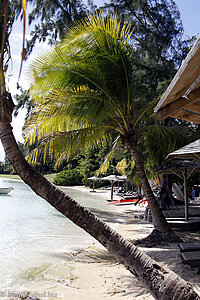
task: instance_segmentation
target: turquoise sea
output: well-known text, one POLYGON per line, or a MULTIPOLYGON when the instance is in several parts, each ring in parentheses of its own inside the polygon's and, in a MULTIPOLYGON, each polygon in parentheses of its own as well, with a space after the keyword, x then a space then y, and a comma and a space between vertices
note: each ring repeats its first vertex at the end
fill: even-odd
MULTIPOLYGON (((46 264, 54 264, 58 263, 63 259, 62 254, 77 249, 87 247, 92 244, 95 240, 57 211, 43 199, 39 197, 25 184, 21 181, 4 179, 0 179, 0 187, 11 186, 14 188, 8 195, 0 195, 0 264, 1 268, 0 277, 0 291, 9 290, 19 283, 26 271, 31 268, 39 268, 46 264)), ((90 193, 71 188, 65 188, 64 191, 95 213, 103 220, 114 228, 119 221, 119 208, 107 205, 106 198, 104 192, 90 193)))

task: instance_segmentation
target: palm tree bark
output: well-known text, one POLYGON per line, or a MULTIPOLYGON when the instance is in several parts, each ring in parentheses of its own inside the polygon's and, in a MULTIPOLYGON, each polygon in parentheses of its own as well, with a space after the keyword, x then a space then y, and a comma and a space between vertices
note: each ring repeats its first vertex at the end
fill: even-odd
POLYGON ((31 168, 31 167, 24 158, 19 149, 12 132, 12 128, 9 122, 5 123, 0 122, 0 138, 4 148, 7 157, 20 176, 37 194, 45 199, 55 208, 77 225, 83 229, 98 241, 109 251, 115 256, 117 260, 125 266, 131 273, 135 275, 156 299, 179 299, 183 300, 200 299, 199 295, 194 290, 192 286, 170 270, 166 270, 155 261, 121 236, 98 218, 92 213, 90 211, 79 204, 69 196, 48 181, 41 175, 31 168))
POLYGON ((163 210, 164 209, 171 207, 173 207, 175 205, 174 200, 172 193, 172 175, 168 174, 162 174, 161 177, 160 184, 161 190, 160 203, 161 201, 160 206, 163 210))

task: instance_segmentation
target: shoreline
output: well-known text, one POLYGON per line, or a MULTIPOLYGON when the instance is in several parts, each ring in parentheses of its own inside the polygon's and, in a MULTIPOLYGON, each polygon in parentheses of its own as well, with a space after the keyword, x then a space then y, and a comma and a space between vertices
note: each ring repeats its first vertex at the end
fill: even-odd
MULTIPOLYGON (((67 192, 66 190, 69 189, 73 190, 77 190, 87 194, 91 196, 91 193, 94 197, 97 196, 97 197, 100 195, 102 199, 102 201, 107 201, 107 199, 110 199, 111 189, 96 189, 95 192, 91 192, 91 188, 84 186, 59 186, 57 187, 67 192)), ((124 221, 124 215, 127 208, 126 206, 118 206, 118 209, 121 215, 121 217, 117 219, 116 219, 115 223, 111 224, 112 223, 107 223, 115 232, 120 225, 122 220, 124 221)), ((113 195, 115 200, 119 200, 121 198, 117 195, 113 195)), ((100 245, 100 243, 99 242, 95 240, 94 244, 100 245)), ((117 210, 115 206, 115 211, 117 210)), ((74 200, 76 200, 75 198, 74 200)), ((89 246, 90 248, 90 245, 89 246)))

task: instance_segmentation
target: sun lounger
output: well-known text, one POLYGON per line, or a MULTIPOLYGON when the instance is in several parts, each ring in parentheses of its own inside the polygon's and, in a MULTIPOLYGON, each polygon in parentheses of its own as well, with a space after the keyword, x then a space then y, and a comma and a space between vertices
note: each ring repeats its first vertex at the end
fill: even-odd
POLYGON ((186 242, 184 243, 180 243, 179 246, 181 254, 181 259, 183 263, 183 264, 187 264, 191 266, 191 267, 198 268, 198 270, 197 274, 200 275, 200 242, 186 242))
POLYGON ((194 251, 190 252, 182 252, 181 255, 181 259, 183 263, 183 264, 187 264, 191 266, 191 267, 198 268, 198 270, 197 274, 200 275, 200 251, 194 251))
POLYGON ((184 242, 186 243, 181 243, 179 244, 180 252, 187 252, 200 251, 200 242, 184 242))

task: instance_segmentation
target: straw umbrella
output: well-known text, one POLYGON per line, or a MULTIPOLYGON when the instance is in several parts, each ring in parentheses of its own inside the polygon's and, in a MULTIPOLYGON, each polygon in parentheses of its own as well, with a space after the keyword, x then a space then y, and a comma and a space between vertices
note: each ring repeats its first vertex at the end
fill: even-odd
POLYGON ((95 189, 95 181, 100 180, 98 177, 94 176, 93 176, 86 179, 94 181, 93 182, 93 190, 90 192, 95 192, 94 187, 95 189))
POLYGON ((113 200, 113 190, 114 182, 119 181, 124 181, 117 176, 115 175, 110 175, 108 176, 107 176, 103 178, 100 179, 103 180, 107 180, 111 182, 111 200, 113 200))

